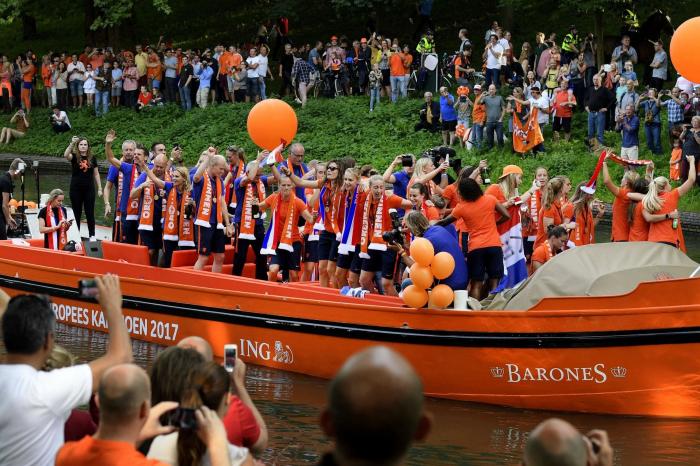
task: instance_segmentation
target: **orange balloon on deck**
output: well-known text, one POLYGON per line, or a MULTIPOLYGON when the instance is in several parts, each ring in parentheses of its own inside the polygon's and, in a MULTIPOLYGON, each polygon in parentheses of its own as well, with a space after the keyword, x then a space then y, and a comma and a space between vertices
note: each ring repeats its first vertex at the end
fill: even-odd
POLYGON ((414 285, 422 289, 426 289, 432 286, 433 282, 433 274, 430 267, 423 266, 416 262, 411 266, 410 271, 410 277, 414 285))
POLYGON ((453 272, 455 268, 455 261, 452 255, 447 252, 440 252, 434 256, 433 260, 431 264, 431 269, 433 274, 436 278, 441 280, 446 278, 450 276, 453 272))
POLYGON ((697 42, 700 35, 700 17, 696 17, 688 20, 681 24, 675 31, 671 39, 670 48, 670 54, 672 62, 677 71, 685 78, 695 83, 700 82, 700 55, 697 51, 697 42))
POLYGON ((444 308, 448 306, 454 299, 454 292, 449 286, 444 284, 440 284, 432 289, 429 295, 429 307, 434 308, 444 308))
POLYGON ((410 285, 403 290, 403 299, 404 303, 410 307, 417 308, 422 308, 428 301, 428 293, 425 289, 421 289, 414 285, 410 285))
POLYGON ((432 243, 428 240, 424 238, 417 238, 413 240, 410 246, 410 254, 411 258, 421 265, 425 266, 429 266, 434 256, 434 249, 432 243))
POLYGON ((272 150, 282 143, 286 146, 293 140, 296 135, 298 126, 297 116, 291 106, 282 100, 276 99, 266 99, 255 105, 248 114, 247 125, 248 132, 251 139, 256 145, 263 149, 272 150))

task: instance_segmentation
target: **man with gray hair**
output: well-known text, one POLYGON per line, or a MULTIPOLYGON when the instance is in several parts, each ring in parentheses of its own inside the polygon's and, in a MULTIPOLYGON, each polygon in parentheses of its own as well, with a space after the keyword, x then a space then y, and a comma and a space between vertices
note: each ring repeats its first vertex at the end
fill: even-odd
POLYGON ((607 432, 600 430, 593 430, 584 436, 572 425, 561 419, 552 418, 542 422, 529 434, 523 455, 522 466, 613 466, 613 451, 609 442, 607 432))
POLYGON ((14 190, 13 180, 19 179, 23 172, 23 167, 26 167, 22 159, 17 158, 12 161, 8 171, 0 175, 0 195, 2 198, 2 212, 0 216, 0 240, 7 240, 7 227, 16 228, 17 224, 11 215, 10 210, 9 203, 12 197, 14 190))
MULTIPOLYGON (((303 145, 297 142, 292 144, 289 149, 289 155, 288 159, 280 163, 277 168, 281 171, 282 167, 285 166, 289 169, 289 171, 301 178, 309 171, 308 166, 303 162, 305 154, 305 149, 303 145)), ((297 186, 295 189, 295 196, 305 202, 306 202, 305 188, 302 186, 297 186)))
POLYGON ((430 92, 424 92, 424 103, 420 111, 420 122, 414 126, 414 131, 427 130, 431 132, 436 132, 440 127, 440 107, 439 103, 433 101, 433 94, 430 92))
POLYGON ((639 118, 635 113, 635 108, 632 104, 628 104, 624 109, 624 114, 621 114, 617 119, 617 126, 622 132, 622 138, 621 157, 630 160, 638 160, 639 144, 639 132, 640 122, 639 118))
MULTIPOLYGON (((112 241, 120 242, 122 233, 121 229, 122 221, 122 214, 120 206, 120 200, 124 179, 124 175, 117 167, 110 165, 105 185, 103 189, 103 195, 105 218, 108 218, 113 212, 114 217, 112 237, 112 241), (114 206, 114 213, 110 203, 112 187, 116 185, 118 190, 115 193, 114 206)), ((121 144, 122 154, 119 162, 133 163, 134 154, 136 149, 136 142, 132 140, 126 140, 121 144)))

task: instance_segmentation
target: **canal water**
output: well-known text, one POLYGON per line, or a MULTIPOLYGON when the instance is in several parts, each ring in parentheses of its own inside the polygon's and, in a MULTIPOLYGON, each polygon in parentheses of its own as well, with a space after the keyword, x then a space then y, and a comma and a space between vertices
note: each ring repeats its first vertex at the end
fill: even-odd
MULTIPOLYGON (((428 399, 426 405, 434 418, 434 426, 426 442, 414 446, 410 451, 407 465, 518 465, 528 433, 542 420, 554 416, 562 417, 573 423, 584 433, 594 428, 607 429, 615 452, 615 466, 626 466, 698 465, 697 454, 700 447, 700 422, 629 417, 557 413, 496 407, 448 400, 428 399)), ((269 447, 261 458, 266 464, 289 465, 301 465, 314 464, 330 444, 317 425, 326 397, 327 381, 316 378, 252 365, 248 365, 246 384, 251 395, 266 421, 270 436, 269 447)), ((107 334, 58 324, 56 341, 85 361, 98 357, 104 352, 107 341, 107 334)), ((135 362, 147 369, 162 347, 154 344, 133 340, 135 362)), ((468 370, 467 366, 454 370, 468 370)))
MULTIPOLYGON (((446 400, 428 399, 426 404, 434 419, 434 426, 426 442, 413 446, 406 464, 414 465, 519 465, 523 446, 529 432, 542 420, 552 416, 564 417, 584 432, 594 428, 607 429, 615 451, 614 464, 618 466, 651 466, 699 464, 697 453, 700 448, 700 422, 612 416, 569 414, 513 409, 446 400)), ((292 465, 314 464, 330 444, 318 427, 318 419, 326 398, 327 380, 249 365, 247 376, 247 387, 266 420, 270 435, 269 447, 261 459, 267 464, 292 465)), ((102 333, 58 324, 57 341, 85 361, 98 357, 104 352, 108 337, 102 333)), ((157 345, 133 340, 135 362, 147 369, 162 347, 157 345)), ((58 186, 68 192, 70 175, 63 172, 44 172, 41 177, 41 191, 45 193, 58 186)), ((700 235, 686 234, 690 257, 700 262, 700 235)), ((36 189, 32 179, 28 179, 26 187, 27 200, 36 200, 36 189)), ((597 229, 597 241, 609 239, 609 226, 601 224, 597 229)), ((103 217, 103 206, 99 199, 96 205, 98 223, 110 225, 103 217)), ((464 367, 454 370, 470 370, 466 362, 464 367)), ((66 195, 66 205, 71 202, 66 195)))

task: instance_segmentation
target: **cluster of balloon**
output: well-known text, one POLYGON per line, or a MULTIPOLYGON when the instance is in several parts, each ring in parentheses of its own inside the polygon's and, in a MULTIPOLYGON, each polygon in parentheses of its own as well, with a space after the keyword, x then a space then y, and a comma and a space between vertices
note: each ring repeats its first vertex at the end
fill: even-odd
POLYGON ((247 128, 250 138, 259 147, 271 151, 281 144, 286 145, 293 140, 297 133, 298 123, 297 117, 292 107, 284 101, 277 99, 266 99, 258 103, 250 110, 247 120, 247 128))
POLYGON ((428 291, 435 279, 440 280, 447 278, 453 273, 455 266, 454 258, 448 252, 442 252, 435 254, 432 243, 424 238, 417 238, 410 244, 410 255, 415 262, 410 269, 410 277, 413 283, 404 289, 402 295, 405 304, 414 308, 421 308, 427 304, 432 308, 445 308, 454 300, 454 291, 447 284, 439 284, 428 291))
POLYGON ((684 22, 675 30, 670 43, 670 53, 672 62, 678 73, 689 81, 696 83, 700 83, 700 54, 697 53, 697 41, 700 36, 700 17, 694 17, 684 22))

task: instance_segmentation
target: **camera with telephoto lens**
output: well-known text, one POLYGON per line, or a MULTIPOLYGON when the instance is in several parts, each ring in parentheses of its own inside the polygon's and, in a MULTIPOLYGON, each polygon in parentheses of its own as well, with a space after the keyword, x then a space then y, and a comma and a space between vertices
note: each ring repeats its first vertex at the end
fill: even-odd
POLYGON ((389 213, 391 220, 391 230, 382 233, 382 238, 385 243, 392 244, 403 244, 403 229, 401 226, 401 222, 398 215, 397 211, 390 211, 389 213))
POLYGON ((424 157, 431 157, 436 168, 441 162, 445 160, 449 157, 449 166, 458 172, 461 167, 461 159, 458 158, 456 151, 452 148, 443 146, 439 146, 431 149, 426 150, 423 154, 424 157))

